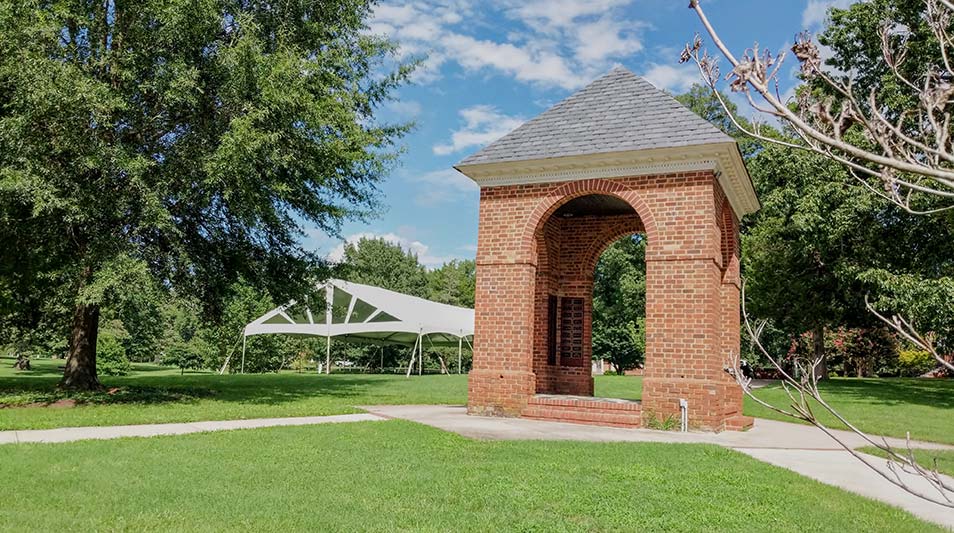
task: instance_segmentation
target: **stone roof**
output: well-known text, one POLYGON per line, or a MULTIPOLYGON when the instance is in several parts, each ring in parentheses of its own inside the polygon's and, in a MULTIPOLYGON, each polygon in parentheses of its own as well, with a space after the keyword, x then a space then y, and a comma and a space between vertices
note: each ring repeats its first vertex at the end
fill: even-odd
POLYGON ((733 139, 642 78, 621 67, 617 67, 561 102, 460 162, 459 166, 553 158, 569 156, 724 143, 733 143, 733 139))

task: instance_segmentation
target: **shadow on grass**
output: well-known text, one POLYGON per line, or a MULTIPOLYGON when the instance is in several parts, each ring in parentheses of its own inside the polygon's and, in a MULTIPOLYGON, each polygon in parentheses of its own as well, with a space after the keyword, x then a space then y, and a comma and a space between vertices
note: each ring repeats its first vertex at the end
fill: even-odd
POLYGON ((824 384, 821 392, 837 396, 840 401, 848 401, 876 405, 897 405, 904 404, 923 405, 948 409, 954 409, 954 380, 942 379, 892 378, 872 379, 833 379, 824 384))
MULTIPOLYGON (((66 399, 75 400, 77 404, 135 404, 148 405, 193 403, 201 399, 256 405, 281 405, 315 397, 344 399, 368 396, 375 387, 387 386, 394 379, 387 376, 349 375, 322 376, 311 374, 267 374, 221 375, 213 373, 191 373, 181 374, 175 369, 143 364, 134 365, 134 371, 128 376, 100 376, 105 391, 86 393, 56 390, 62 372, 63 360, 37 360, 30 371, 13 371, 13 358, 0 358, 3 372, 0 376, 0 406, 43 405, 66 399)), ((401 394, 397 390, 389 389, 383 394, 401 394)))
MULTIPOLYGON (((889 378, 836 378, 821 383, 821 393, 835 404, 850 403, 887 406, 902 405, 922 405, 944 409, 954 409, 954 380, 947 379, 889 378)), ((781 388, 778 384, 754 391, 756 396, 761 396, 758 391, 763 390, 769 394, 781 394, 781 388)))

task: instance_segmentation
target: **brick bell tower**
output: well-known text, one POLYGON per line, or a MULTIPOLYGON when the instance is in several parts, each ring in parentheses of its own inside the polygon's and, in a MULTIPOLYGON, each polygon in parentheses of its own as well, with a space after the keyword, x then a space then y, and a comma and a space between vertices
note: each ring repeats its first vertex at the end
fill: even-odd
POLYGON ((473 414, 529 417, 633 427, 650 418, 679 417, 681 399, 687 401, 690 426, 705 430, 745 429, 752 421, 741 414, 743 393, 724 369, 740 348, 739 219, 760 207, 735 141, 638 76, 619 67, 455 166, 480 186, 474 365, 469 377, 468 411, 473 414), (618 238, 637 233, 646 235, 646 361, 641 402, 594 399, 591 371, 591 317, 594 267, 604 249, 618 238))

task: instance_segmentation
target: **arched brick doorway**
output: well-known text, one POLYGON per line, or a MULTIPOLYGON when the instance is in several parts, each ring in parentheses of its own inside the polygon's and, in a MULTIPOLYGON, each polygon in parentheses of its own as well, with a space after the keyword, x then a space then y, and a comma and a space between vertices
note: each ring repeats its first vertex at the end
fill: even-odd
POLYGON ((534 308, 534 348, 533 369, 537 394, 593 395, 593 379, 591 375, 593 290, 595 264, 602 251, 622 235, 646 232, 638 213, 626 200, 618 196, 601 193, 579 193, 565 197, 548 211, 548 215, 541 219, 534 234, 536 253, 534 308))
POLYGON ((458 169, 481 185, 478 248, 474 366, 469 379, 469 412, 479 414, 540 417, 618 425, 638 425, 644 417, 678 415, 680 398, 688 401, 690 425, 708 430, 738 429, 751 423, 741 415, 741 391, 724 369, 730 355, 739 351, 738 218, 759 207, 735 143, 644 81, 623 70, 616 70, 458 165, 458 169), (647 357, 641 404, 539 396, 544 395, 592 396, 593 388, 590 374, 592 283, 593 268, 602 250, 620 236, 638 232, 647 234, 647 357), (606 125, 627 109, 637 118, 648 106, 660 124, 627 121, 606 125), (647 132, 656 136, 668 131, 670 146, 654 138, 652 146, 643 149, 647 132), (588 128, 595 132, 575 143, 567 141, 588 128), (602 136, 614 139, 614 151, 599 143, 602 136), (543 139, 562 147, 554 152, 543 139), (694 139, 686 142, 687 127, 694 139))

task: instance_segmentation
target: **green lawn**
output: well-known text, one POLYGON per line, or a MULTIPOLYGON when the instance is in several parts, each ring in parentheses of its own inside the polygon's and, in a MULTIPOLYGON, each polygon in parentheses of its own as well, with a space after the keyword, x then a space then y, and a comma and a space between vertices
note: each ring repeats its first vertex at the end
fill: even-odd
MULTIPOLYGON (((929 469, 937 468, 939 472, 954 477, 954 450, 943 450, 913 449, 916 462, 929 469)), ((861 449, 863 452, 882 457, 886 457, 885 453, 878 449, 873 447, 866 447, 861 449)), ((899 449, 898 452, 904 454, 908 453, 903 449, 899 449)))
POLYGON ((0 493, 4 494, 0 517, 2 529, 64 531, 120 530, 343 531, 612 531, 941 531, 904 512, 819 483, 722 448, 700 445, 515 441, 501 442, 476 441, 401 420, 322 426, 274 428, 114 441, 87 441, 67 444, 0 446, 0 493))
MULTIPOLYGON (((872 434, 903 438, 910 431, 912 439, 954 444, 954 380, 928 379, 850 379, 836 378, 820 384, 823 397, 847 419, 859 428, 872 434)), ((790 403, 781 387, 774 386, 756 390, 755 395, 774 405, 785 407, 790 403)), ((752 416, 789 421, 794 421, 769 410, 746 398, 745 413, 752 416)), ((819 408, 814 411, 823 422, 835 428, 841 427, 833 417, 819 408)))
MULTIPOLYGON (((462 404, 466 402, 466 376, 443 376, 437 375, 414 377, 357 374, 321 375, 292 373, 253 375, 219 375, 212 373, 187 373, 181 376, 178 371, 151 365, 136 365, 136 371, 125 377, 101 377, 105 386, 133 389, 133 393, 113 395, 99 394, 90 399, 94 402, 109 401, 105 404, 93 403, 72 408, 26 407, 0 409, 0 429, 37 429, 58 427, 178 422, 288 416, 315 416, 361 412, 354 406, 377 404, 462 404)), ((37 360, 32 372, 14 373, 11 359, 0 359, 0 403, 12 400, 23 402, 48 397, 60 378, 57 368, 63 361, 37 360)))
POLYGON ((632 400, 638 400, 641 398, 642 386, 642 377, 609 375, 594 376, 594 396, 605 398, 616 398, 632 400))
MULTIPOLYGON (((265 417, 330 415, 359 412, 354 406, 376 404, 460 404, 466 403, 466 376, 453 375, 447 376, 434 375, 417 377, 353 374, 316 375, 287 372, 281 374, 220 376, 213 373, 186 373, 183 377, 177 370, 151 365, 136 365, 135 371, 127 377, 103 377, 105 386, 120 388, 115 395, 100 394, 88 399, 91 403, 73 408, 27 407, 0 409, 0 429, 31 429, 76 426, 177 422, 265 417)), ((915 439, 954 444, 954 416, 954 380, 879 379, 834 379, 822 385, 825 397, 861 428, 873 434, 901 437, 909 430, 915 439)), ((0 403, 27 403, 39 400, 50 401, 63 361, 36 360, 32 372, 13 372, 11 359, 0 358, 0 403)), ((641 396, 641 378, 626 376, 596 376, 595 396, 637 399, 641 396)), ((746 398, 745 414, 791 421, 765 409, 746 398)), ((779 405, 785 405, 784 393, 777 386, 757 390, 756 394, 779 405)), ((837 427, 829 416, 822 419, 837 427)))

